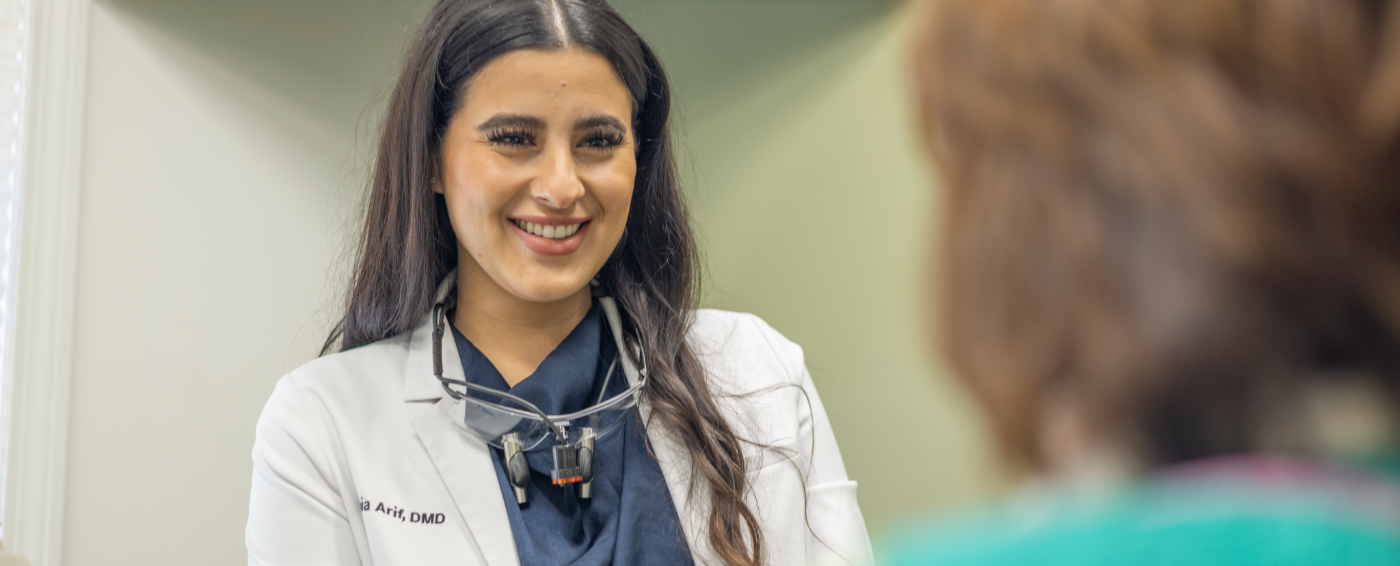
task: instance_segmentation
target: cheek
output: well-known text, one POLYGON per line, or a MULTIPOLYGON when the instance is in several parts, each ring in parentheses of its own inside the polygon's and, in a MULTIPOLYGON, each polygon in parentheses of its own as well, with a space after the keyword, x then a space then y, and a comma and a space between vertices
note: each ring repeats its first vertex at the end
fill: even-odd
POLYGON ((444 191, 456 230, 460 233, 491 231, 496 223, 495 219, 515 195, 514 185, 506 170, 489 158, 467 154, 460 156, 448 165, 444 177, 445 184, 444 191), (467 226, 456 226, 458 222, 471 224, 467 226))
POLYGON ((612 214, 621 216, 620 221, 624 221, 630 204, 636 181, 636 165, 633 159, 621 159, 601 171, 595 186, 596 195, 606 211, 612 214))

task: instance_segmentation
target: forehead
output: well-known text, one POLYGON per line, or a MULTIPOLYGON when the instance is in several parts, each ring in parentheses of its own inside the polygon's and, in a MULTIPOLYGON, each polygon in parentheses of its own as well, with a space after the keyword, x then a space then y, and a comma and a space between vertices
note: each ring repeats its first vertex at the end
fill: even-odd
POLYGON ((573 117, 581 113, 592 114, 603 112, 614 114, 625 123, 629 121, 632 104, 630 94, 616 70, 606 58, 592 51, 579 48, 571 48, 563 50, 523 49, 509 52, 494 59, 481 69, 467 86, 461 112, 470 115, 493 115, 501 112, 535 115, 548 119, 550 115, 573 117))

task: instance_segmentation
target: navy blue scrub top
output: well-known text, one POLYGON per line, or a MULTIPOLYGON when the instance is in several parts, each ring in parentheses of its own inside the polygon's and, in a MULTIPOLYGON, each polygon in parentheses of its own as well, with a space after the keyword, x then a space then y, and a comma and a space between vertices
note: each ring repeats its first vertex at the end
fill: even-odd
MULTIPOLYGON (((553 440, 525 454, 531 470, 527 504, 518 503, 502 467, 502 453, 491 451, 521 566, 694 565, 661 469, 646 447, 645 434, 639 418, 631 418, 612 433, 596 441, 591 499, 579 499, 576 485, 554 486, 551 481, 553 440)), ((582 321, 530 376, 511 389, 491 362, 453 327, 453 332, 467 381, 520 396, 551 415, 572 413, 591 407, 598 398, 609 367, 618 356, 615 343, 602 321, 602 314, 596 301, 582 321)), ((626 390, 628 384, 619 361, 603 397, 607 399, 626 390)))

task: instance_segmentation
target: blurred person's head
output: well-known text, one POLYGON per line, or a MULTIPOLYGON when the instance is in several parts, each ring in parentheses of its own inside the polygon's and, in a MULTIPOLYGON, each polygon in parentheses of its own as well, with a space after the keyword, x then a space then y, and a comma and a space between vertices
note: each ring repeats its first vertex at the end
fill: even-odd
POLYGON ((915 53, 926 139, 943 179, 943 225, 938 312, 940 340, 948 361, 982 403, 1007 454, 1035 469, 1052 470, 1107 452, 1143 468, 1228 453, 1310 453, 1393 444, 1400 388, 1400 0, 934 0, 915 53))

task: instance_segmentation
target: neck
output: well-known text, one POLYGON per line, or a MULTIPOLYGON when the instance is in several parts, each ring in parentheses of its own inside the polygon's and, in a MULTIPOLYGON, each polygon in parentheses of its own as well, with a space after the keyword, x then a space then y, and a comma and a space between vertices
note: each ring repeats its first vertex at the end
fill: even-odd
POLYGON ((502 288, 473 262, 463 261, 458 274, 457 307, 453 316, 453 324, 495 367, 509 386, 513 387, 531 375, 543 361, 572 331, 586 315, 591 306, 591 292, 586 286, 572 295, 556 301, 538 302, 520 298, 502 288))

